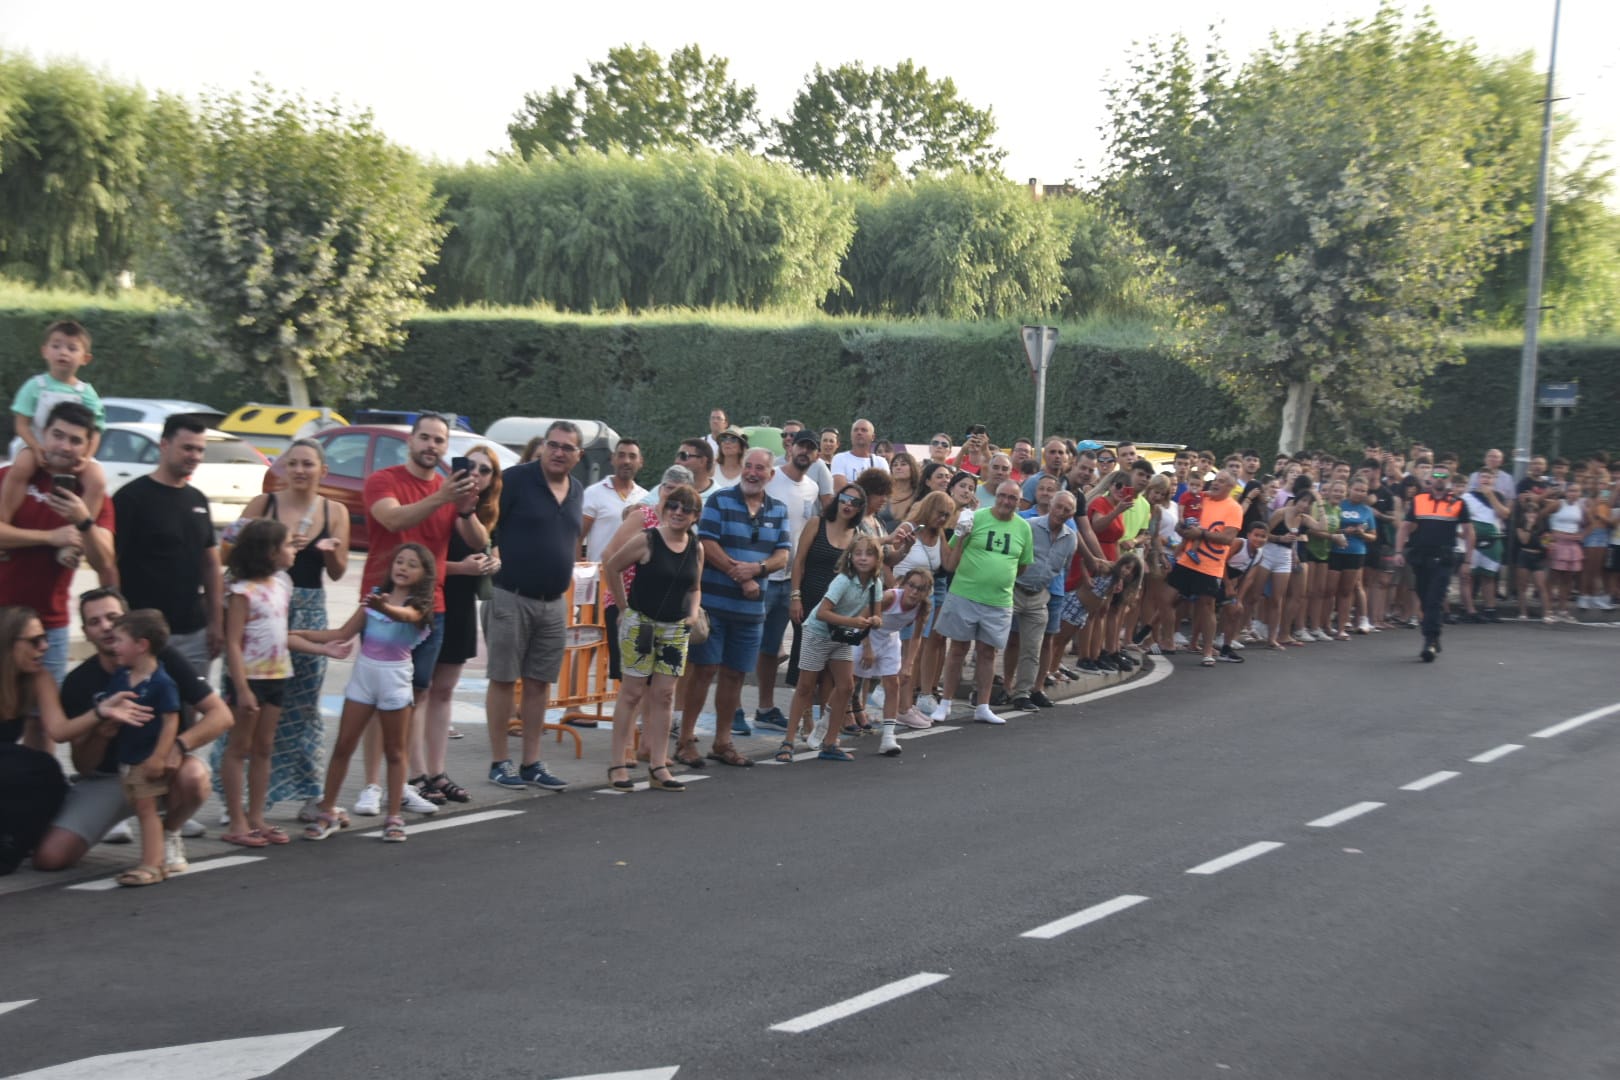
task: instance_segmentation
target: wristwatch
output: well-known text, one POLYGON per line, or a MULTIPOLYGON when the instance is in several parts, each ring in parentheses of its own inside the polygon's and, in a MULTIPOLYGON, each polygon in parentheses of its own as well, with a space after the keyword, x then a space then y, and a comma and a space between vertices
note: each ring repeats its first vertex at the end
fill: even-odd
POLYGON ((89 516, 75 524, 76 529, 82 533, 87 533, 94 525, 94 520, 89 516))
POLYGON ((474 510, 470 510, 465 512, 458 512, 458 518, 465 520, 473 517, 476 511, 474 510))

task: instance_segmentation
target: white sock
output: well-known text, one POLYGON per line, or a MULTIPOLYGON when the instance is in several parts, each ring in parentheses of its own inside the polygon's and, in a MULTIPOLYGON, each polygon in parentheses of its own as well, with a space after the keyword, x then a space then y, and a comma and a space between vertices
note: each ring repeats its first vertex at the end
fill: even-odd
POLYGON ((975 719, 992 724, 1000 724, 1005 723, 1004 719, 993 712, 987 704, 980 704, 975 709, 974 715, 975 719))

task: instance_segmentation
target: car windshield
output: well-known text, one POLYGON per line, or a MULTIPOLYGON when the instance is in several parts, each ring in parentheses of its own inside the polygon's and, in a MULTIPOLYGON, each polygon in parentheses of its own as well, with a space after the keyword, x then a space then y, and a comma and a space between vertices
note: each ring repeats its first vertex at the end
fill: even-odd
POLYGON ((207 444, 204 455, 204 462, 212 464, 248 464, 263 465, 263 460, 256 450, 244 441, 235 439, 224 440, 218 439, 210 439, 207 444))

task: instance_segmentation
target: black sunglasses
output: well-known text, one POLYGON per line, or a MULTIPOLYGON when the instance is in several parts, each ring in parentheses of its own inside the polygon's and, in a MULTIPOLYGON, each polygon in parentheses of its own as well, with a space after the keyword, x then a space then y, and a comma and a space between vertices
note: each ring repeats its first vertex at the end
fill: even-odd
POLYGON ((948 441, 944 440, 932 440, 930 444, 931 446, 948 448, 952 444, 948 441))
POLYGON ((48 647, 49 643, 49 636, 43 633, 35 636, 22 638, 20 640, 29 644, 38 649, 44 649, 48 647))
POLYGON ((666 512, 679 512, 689 514, 693 513, 692 508, 682 502, 671 500, 663 502, 663 510, 666 512))
POLYGON ((858 507, 864 507, 866 500, 857 496, 846 494, 840 494, 837 498, 840 503, 851 505, 858 507))

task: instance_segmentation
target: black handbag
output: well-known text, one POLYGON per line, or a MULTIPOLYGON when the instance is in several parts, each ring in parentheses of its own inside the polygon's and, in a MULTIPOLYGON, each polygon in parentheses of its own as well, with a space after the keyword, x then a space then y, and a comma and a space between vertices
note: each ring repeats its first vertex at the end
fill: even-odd
MULTIPOLYGON (((829 625, 829 635, 832 641, 840 644, 857 645, 864 643, 870 632, 870 627, 857 628, 839 625, 829 625)), ((868 609, 868 614, 875 614, 877 600, 876 596, 871 596, 868 609)))

